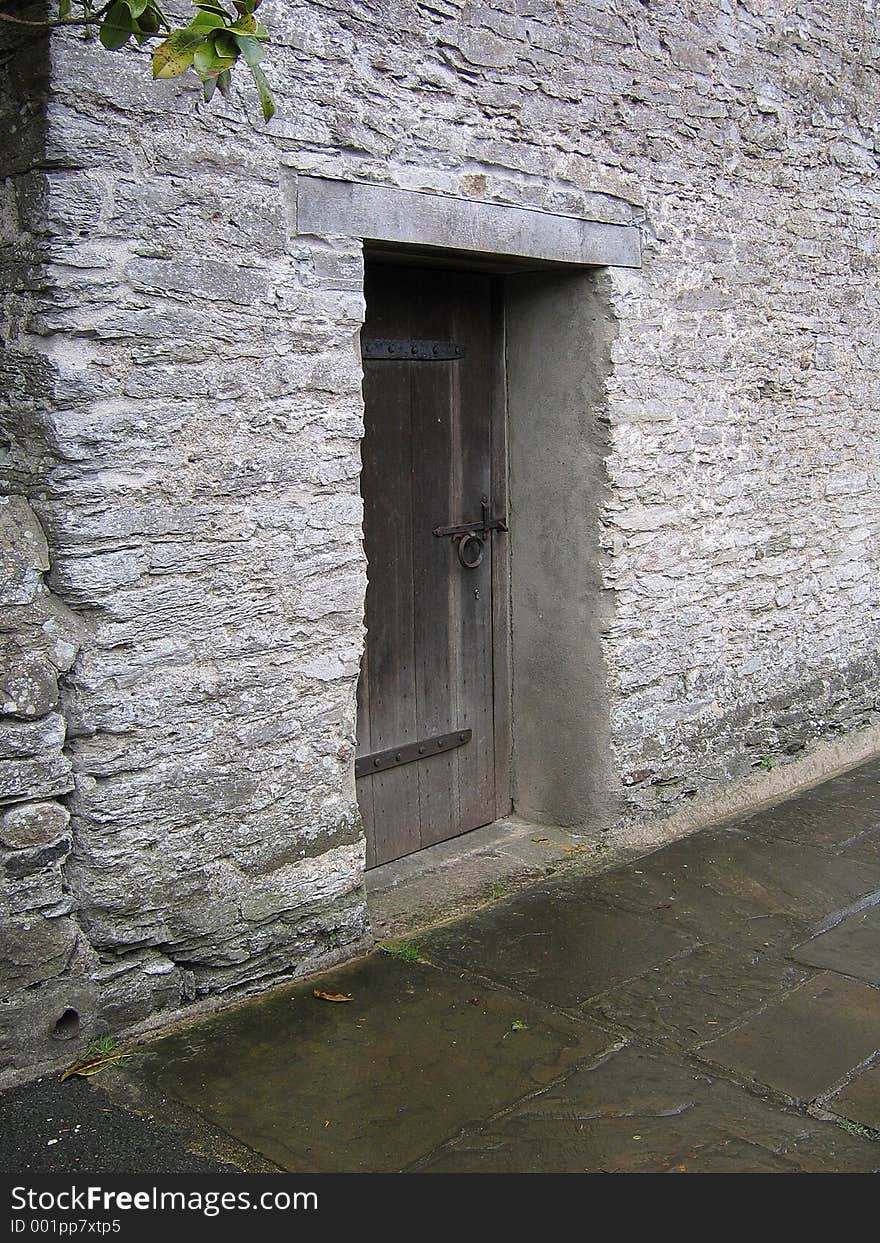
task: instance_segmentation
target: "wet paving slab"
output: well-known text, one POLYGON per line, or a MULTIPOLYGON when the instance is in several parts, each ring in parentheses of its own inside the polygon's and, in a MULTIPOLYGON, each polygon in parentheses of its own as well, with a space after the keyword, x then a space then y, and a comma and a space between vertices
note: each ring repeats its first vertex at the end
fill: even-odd
POLYGON ((852 1077, 847 1084, 823 1103, 827 1110, 848 1121, 867 1128, 875 1133, 875 1140, 880 1138, 880 1065, 875 1064, 852 1077))
POLYGON ((831 815, 828 805, 809 800, 805 794, 790 811, 786 804, 760 813, 754 817, 739 822, 743 831, 751 832, 765 840, 771 839, 825 851, 829 853, 857 856, 861 847, 868 859, 875 859, 880 835, 880 813, 852 817, 831 815))
POLYGON ((583 1009, 598 1020, 653 1041, 690 1049, 725 1033, 772 1000, 810 978, 814 971, 770 951, 757 951, 741 946, 705 945, 684 954, 590 1000, 583 1009))
POLYGON ((875 862, 880 860, 880 761, 870 762, 772 807, 741 819, 739 823, 746 832, 753 830, 764 839, 773 838, 875 862))
POLYGON ((820 1096, 854 1069, 880 1051, 880 990, 829 972, 824 972, 774 1002, 728 1034, 700 1047, 700 1057, 806 1104, 820 1096))
POLYGON ((688 934, 635 913, 616 909, 595 900, 580 882, 565 881, 546 884, 427 935, 422 941, 423 953, 437 964, 458 966, 564 1009, 575 1009, 592 996, 692 948, 697 942, 688 934))
POLYGON ((400 1170, 459 1131, 551 1082, 572 1065, 614 1044, 614 1037, 594 1023, 574 1021, 507 992, 419 963, 378 954, 294 989, 277 993, 153 1043, 135 1071, 139 1079, 183 1103, 283 1169, 301 1172, 379 1172, 400 1170), (315 999, 313 989, 352 998, 348 1003, 315 999))
POLYGON ((857 834, 844 842, 839 852, 841 857, 868 862, 880 867, 880 829, 871 829, 857 834))
POLYGON ((875 904, 851 914, 828 930, 794 948, 791 956, 799 962, 817 967, 830 969, 880 987, 880 905, 875 904))
POLYGON ((739 825, 704 831, 681 840, 632 865, 594 877, 586 885, 585 895, 629 909, 676 927, 705 943, 742 944, 759 950, 803 940, 829 913, 843 910, 880 892, 880 866, 864 860, 839 857, 807 846, 760 836, 760 820, 754 819, 747 834, 739 825))
POLYGON ((813 845, 825 834, 845 834, 871 826, 880 827, 880 758, 875 758, 825 781, 800 791, 770 807, 746 814, 742 820, 762 818, 770 813, 782 827, 788 811, 791 826, 796 828, 805 815, 813 811, 828 816, 826 824, 816 820, 815 825, 819 832, 819 839, 813 839, 813 845))
POLYGON ((499 1173, 508 1172, 789 1172, 845 1169, 872 1173, 880 1164, 880 1149, 846 1133, 832 1122, 818 1120, 758 1098, 693 1064, 632 1044, 569 1073, 563 1080, 489 1124, 470 1130, 424 1161, 419 1168, 430 1173, 471 1172, 499 1173))

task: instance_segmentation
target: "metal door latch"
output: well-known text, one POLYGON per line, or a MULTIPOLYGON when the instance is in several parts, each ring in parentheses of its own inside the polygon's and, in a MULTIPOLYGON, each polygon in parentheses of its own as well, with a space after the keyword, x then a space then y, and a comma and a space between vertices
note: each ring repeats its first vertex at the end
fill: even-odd
POLYGON ((452 526, 435 528, 432 534, 436 537, 450 537, 456 541, 458 557, 464 568, 474 569, 482 563, 485 543, 493 530, 508 531, 508 526, 502 519, 490 517, 490 509, 488 496, 481 496, 482 517, 479 522, 464 523, 452 526))

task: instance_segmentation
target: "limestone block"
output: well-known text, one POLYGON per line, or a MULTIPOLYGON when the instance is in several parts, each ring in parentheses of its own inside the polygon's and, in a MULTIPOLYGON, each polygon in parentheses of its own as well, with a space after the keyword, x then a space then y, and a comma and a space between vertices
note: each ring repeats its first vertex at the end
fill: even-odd
MULTIPOLYGON (((65 883, 64 868, 68 855, 32 872, 26 872, 22 875, 13 875, 0 863, 0 921, 12 917, 31 918, 38 915, 48 919, 72 914, 78 909, 78 902, 65 883)), ((10 857, 4 853, 3 859, 10 857)))
POLYGON ((47 918, 37 915, 30 918, 21 918, 8 922, 4 930, 4 953, 0 962, 0 994, 6 994, 16 989, 25 988, 59 975, 64 969, 72 952, 78 934, 74 922, 69 918, 47 918))
POLYGON ((29 758, 43 754, 47 756, 60 751, 63 746, 65 737, 65 719, 56 711, 32 721, 26 721, 0 717, 0 760, 29 758))
POLYGON ((25 604, 31 601, 39 588, 41 576, 49 567, 48 549, 44 533, 36 517, 25 499, 18 496, 0 496, 0 605, 25 604))
MULTIPOLYGON (((0 1007, 0 1086, 15 1076, 69 1063, 82 1054, 92 1039, 109 1033, 116 1035, 162 1010, 174 1010, 195 995, 191 973, 180 969, 161 953, 150 951, 128 955, 122 960, 102 963, 80 938, 52 961, 68 966, 65 971, 33 979, 38 967, 29 965, 28 935, 32 937, 31 948, 37 950, 35 942, 43 934, 35 920, 22 933, 22 945, 15 951, 23 964, 16 968, 18 980, 32 978, 37 988, 19 985, 5 997, 5 1004, 0 1007)), ((60 925, 71 921, 43 920, 44 925, 60 925)), ((41 951, 44 955, 49 947, 44 940, 41 951)))
POLYGON ((22 652, 42 656, 59 671, 68 671, 74 663, 86 630, 84 623, 54 595, 41 586, 27 604, 0 606, 0 670, 7 670, 22 652))
POLYGON ((35 609, 38 615, 45 653, 50 662, 60 671, 65 672, 72 668, 87 629, 83 621, 59 599, 48 591, 43 591, 35 602, 35 609))
POLYGON ((39 872, 66 858, 71 849, 72 841, 69 836, 63 836, 54 842, 33 847, 16 849, 8 852, 0 850, 0 865, 6 877, 15 880, 22 879, 39 872))
POLYGON ((49 845, 56 842, 64 836, 70 821, 70 813, 59 803, 54 801, 25 802, 11 807, 0 813, 0 843, 8 849, 17 850, 49 845))
POLYGON ((65 793, 73 788, 72 767, 69 759, 60 753, 48 757, 8 760, 0 760, 0 804, 26 800, 49 798, 65 793))
POLYGON ((58 700, 57 670, 46 658, 21 651, 17 646, 7 644, 0 652, 0 713, 27 719, 42 717, 56 707, 58 700))

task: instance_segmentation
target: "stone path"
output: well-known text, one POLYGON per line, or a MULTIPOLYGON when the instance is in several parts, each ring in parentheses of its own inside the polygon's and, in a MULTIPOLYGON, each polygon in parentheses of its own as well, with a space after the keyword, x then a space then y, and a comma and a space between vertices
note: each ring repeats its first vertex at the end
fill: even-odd
POLYGON ((600 875, 564 874, 427 933, 397 953, 383 952, 198 1023, 146 1046, 115 1079, 114 1094, 127 1096, 207 1155, 255 1169, 378 1171, 876 1171, 880 1167, 880 763, 874 761, 774 808, 700 833, 600 875), (352 997, 345 1003, 315 999, 315 988, 352 997))

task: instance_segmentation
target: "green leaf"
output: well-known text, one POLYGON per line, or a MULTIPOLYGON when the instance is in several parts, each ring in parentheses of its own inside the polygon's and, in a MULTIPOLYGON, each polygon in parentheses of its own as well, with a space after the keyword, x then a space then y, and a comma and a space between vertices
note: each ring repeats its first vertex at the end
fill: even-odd
POLYGON ((170 23, 159 5, 158 0, 151 0, 149 7, 150 11, 155 14, 157 20, 166 30, 171 31, 170 23))
POLYGON ((247 64, 252 68, 260 63, 265 57, 265 52, 258 41, 252 37, 239 35, 234 35, 233 38, 247 64))
POLYGON ((214 76, 203 79, 203 96, 206 103, 210 102, 217 88, 218 76, 214 76))
POLYGON ((117 0, 110 9, 102 21, 99 34, 101 45, 110 50, 115 50, 127 43, 133 32, 133 22, 131 13, 126 4, 121 0, 117 0))
POLYGON ((159 18, 153 9, 146 9, 142 15, 138 18, 134 24, 134 34, 140 44, 159 32, 159 18))
POLYGON ((154 51, 152 59, 154 79, 168 79, 180 76, 192 65, 195 51, 204 41, 204 37, 187 29, 172 32, 172 34, 154 51))
POLYGON ((146 8, 149 0, 123 0, 128 8, 133 19, 139 18, 146 8))
POLYGON ((239 17, 237 21, 229 27, 230 31, 234 34, 249 35, 253 35, 257 28, 257 20, 251 15, 246 14, 239 17))
POLYGON ((213 30, 226 28, 226 23, 219 15, 212 12, 199 12, 186 29, 190 30, 196 33, 205 34, 213 30))
POLYGON ((58 13, 58 19, 63 20, 69 17, 71 12, 71 0, 59 0, 58 13))
POLYGON ((239 50, 234 38, 225 32, 219 32, 213 38, 213 42, 215 50, 218 56, 229 60, 233 62, 238 58, 239 50))
POLYGON ((193 58, 193 67, 203 80, 209 77, 215 77, 232 67, 236 58, 222 57, 217 54, 214 46, 209 40, 196 49, 193 58))
MULTIPOLYGON (((193 67, 203 80, 209 76, 217 76, 211 71, 218 60, 211 44, 206 41, 196 49, 193 55, 193 67)), ((220 67, 215 72, 220 73, 220 67)))
POLYGON ((257 63, 249 66, 260 100, 264 119, 267 123, 276 111, 275 105, 270 86, 261 67, 257 63))
POLYGON ((231 74, 229 69, 218 75, 216 80, 217 86, 224 97, 228 99, 231 89, 231 74))
POLYGON ((214 14, 224 19, 224 24, 230 20, 231 16, 226 8, 218 3, 214 3, 213 0, 195 0, 194 7, 205 12, 214 14))

